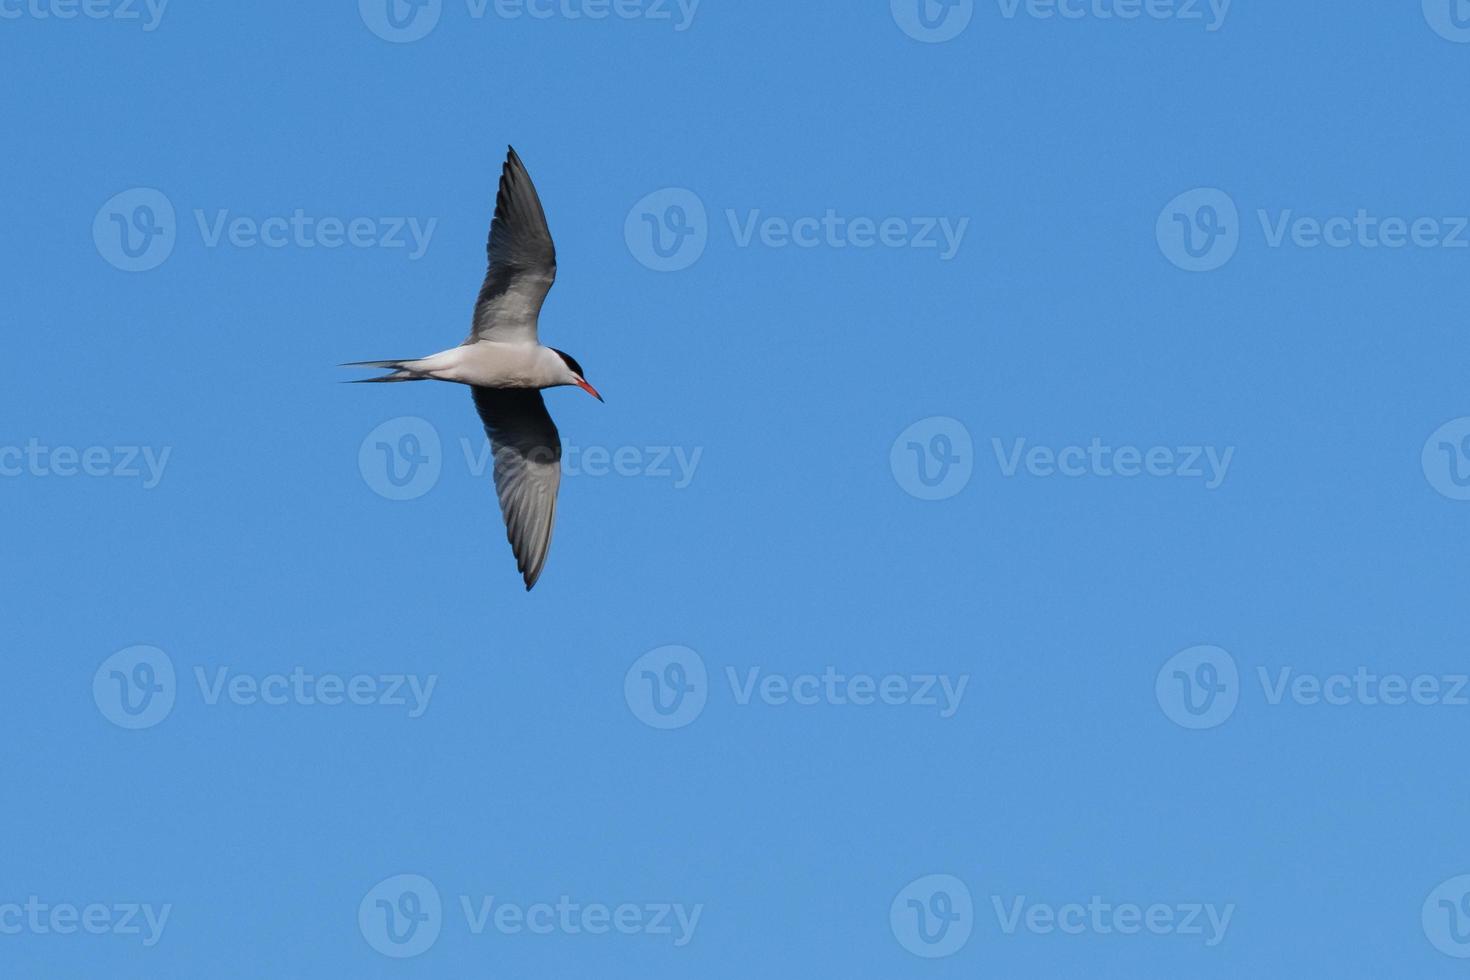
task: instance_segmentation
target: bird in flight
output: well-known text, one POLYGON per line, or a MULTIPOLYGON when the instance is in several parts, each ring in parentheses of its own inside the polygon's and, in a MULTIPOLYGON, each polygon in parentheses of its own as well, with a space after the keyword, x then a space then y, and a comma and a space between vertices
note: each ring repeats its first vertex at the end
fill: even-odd
POLYGON ((494 480, 511 548, 528 592, 536 583, 545 565, 554 523, 560 475, 561 443, 541 394, 541 389, 574 385, 602 400, 573 356, 539 344, 538 316, 556 273, 555 250, 537 192, 518 154, 510 147, 501 175, 487 246, 488 270, 475 305, 471 334, 460 346, 420 359, 352 362, 343 366, 388 369, 387 375, 360 380, 368 382, 446 381, 467 385, 492 447, 494 480))

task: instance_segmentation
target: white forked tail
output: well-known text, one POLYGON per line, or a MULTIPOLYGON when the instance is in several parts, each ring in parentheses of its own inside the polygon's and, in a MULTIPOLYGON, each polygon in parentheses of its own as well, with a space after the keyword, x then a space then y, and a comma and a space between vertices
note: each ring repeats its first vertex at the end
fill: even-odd
POLYGON ((368 367, 390 370, 394 373, 381 377, 361 380, 372 382, 432 380, 471 383, 476 383, 472 353, 479 345, 463 345, 425 357, 414 359, 353 362, 344 366, 368 367))
POLYGON ((419 362, 415 359, 409 360, 382 360, 344 363, 338 366, 375 368, 392 370, 392 373, 378 377, 358 379, 347 383, 375 383, 426 380, 430 379, 429 375, 417 372, 412 367, 419 362))

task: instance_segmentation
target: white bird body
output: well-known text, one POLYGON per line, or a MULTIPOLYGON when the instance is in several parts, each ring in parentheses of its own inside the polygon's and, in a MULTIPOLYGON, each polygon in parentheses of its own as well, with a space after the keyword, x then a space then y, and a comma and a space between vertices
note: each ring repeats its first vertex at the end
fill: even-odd
POLYGON ((487 247, 488 269, 476 303, 471 334, 462 345, 419 359, 355 362, 349 365, 389 369, 391 374, 363 380, 374 382, 443 381, 468 385, 494 453, 494 480, 510 543, 527 590, 534 586, 544 567, 553 529, 560 476, 561 442, 539 390, 574 384, 601 400, 600 394, 584 379, 580 365, 568 354, 539 344, 538 315, 556 274, 555 250, 540 202, 530 178, 514 149, 509 150, 501 175, 487 247))
POLYGON ((404 370, 432 379, 477 386, 539 389, 577 384, 576 376, 554 350, 536 343, 504 342, 488 340, 477 340, 421 359, 399 362, 404 370))

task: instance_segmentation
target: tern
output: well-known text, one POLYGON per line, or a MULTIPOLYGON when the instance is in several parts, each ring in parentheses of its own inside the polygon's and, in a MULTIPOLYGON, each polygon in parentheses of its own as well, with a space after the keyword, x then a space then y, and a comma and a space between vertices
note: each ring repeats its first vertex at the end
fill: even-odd
POLYGON ((538 194, 522 161, 512 146, 503 167, 487 244, 488 270, 475 305, 470 336, 459 346, 419 359, 350 362, 344 366, 388 369, 391 373, 362 382, 444 381, 468 385, 494 454, 493 476, 510 545, 528 592, 536 583, 545 565, 553 529, 560 478, 561 445, 558 432, 547 410, 540 390, 562 386, 577 386, 602 402, 602 395, 585 379, 582 367, 571 355, 539 343, 538 316, 556 275, 555 250, 538 194))

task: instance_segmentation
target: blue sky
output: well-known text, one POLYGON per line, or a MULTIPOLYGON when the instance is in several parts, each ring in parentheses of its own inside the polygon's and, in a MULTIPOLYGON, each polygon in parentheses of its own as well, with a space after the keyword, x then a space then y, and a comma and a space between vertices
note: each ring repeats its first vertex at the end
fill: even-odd
POLYGON ((10 976, 1166 977, 1459 975, 1470 952, 1468 797, 1456 764, 1470 702, 1463 616, 1470 493, 1465 269, 1470 257, 1460 101, 1470 70, 1470 5, 1444 0, 1335 7, 1172 0, 872 0, 855 4, 642 0, 348 0, 327 4, 0 0, 5 376, 0 395, 8 682, 1 687, 0 973, 10 976), (505 145, 515 144, 540 189, 561 263, 541 339, 575 355, 607 404, 566 388, 547 395, 567 450, 555 541, 540 585, 524 593, 506 543, 469 394, 452 385, 343 386, 339 361, 423 355, 459 343, 467 330, 505 145))

